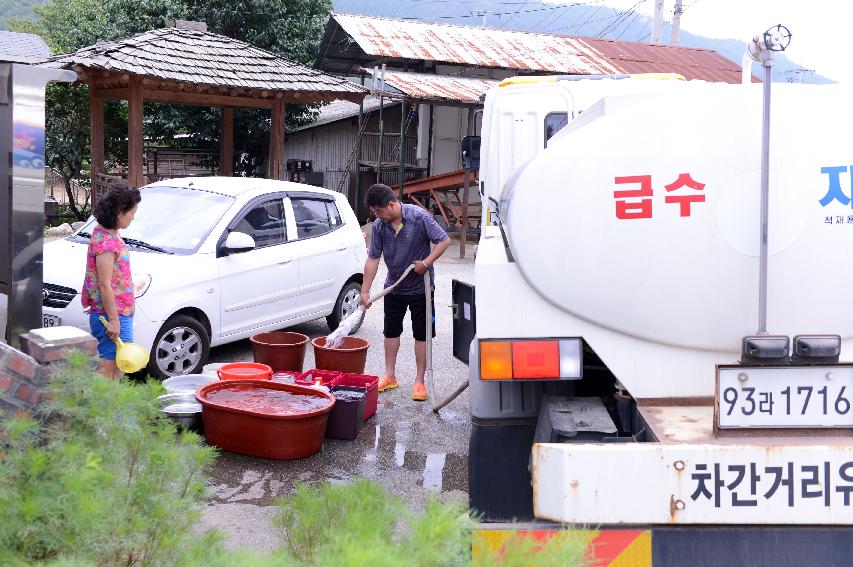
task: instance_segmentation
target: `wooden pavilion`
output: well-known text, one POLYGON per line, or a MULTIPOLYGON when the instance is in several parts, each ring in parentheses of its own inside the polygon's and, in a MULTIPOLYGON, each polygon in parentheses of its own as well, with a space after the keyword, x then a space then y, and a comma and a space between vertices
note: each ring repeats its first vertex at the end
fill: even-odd
POLYGON ((101 42, 69 54, 53 57, 47 65, 73 70, 90 89, 92 202, 96 199, 98 174, 104 173, 104 99, 128 100, 128 185, 136 188, 145 184, 143 172, 143 103, 148 102, 221 108, 220 175, 233 175, 233 108, 268 108, 272 114, 269 153, 269 177, 284 180, 284 129, 285 107, 286 103, 315 103, 341 99, 360 102, 366 94, 365 88, 341 78, 298 64, 237 40, 208 32, 204 23, 179 21, 167 27, 111 41, 101 42))

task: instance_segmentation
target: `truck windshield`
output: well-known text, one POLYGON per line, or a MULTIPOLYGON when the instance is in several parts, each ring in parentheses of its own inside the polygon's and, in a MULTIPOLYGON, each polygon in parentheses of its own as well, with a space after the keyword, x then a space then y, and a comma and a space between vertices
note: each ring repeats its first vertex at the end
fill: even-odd
MULTIPOLYGON (((191 188, 159 186, 141 188, 142 198, 134 219, 129 228, 121 231, 121 235, 128 241, 133 240, 146 244, 137 249, 154 251, 159 248, 170 253, 181 254, 189 254, 195 251, 234 201, 233 197, 191 188)), ((92 217, 78 234, 69 238, 76 240, 87 240, 98 222, 92 217)), ((128 242, 129 246, 134 247, 133 242, 128 242)))
POLYGON ((553 112, 546 115, 544 122, 545 128, 545 147, 547 147, 548 140, 556 134, 560 130, 568 124, 568 113, 564 112, 553 112))

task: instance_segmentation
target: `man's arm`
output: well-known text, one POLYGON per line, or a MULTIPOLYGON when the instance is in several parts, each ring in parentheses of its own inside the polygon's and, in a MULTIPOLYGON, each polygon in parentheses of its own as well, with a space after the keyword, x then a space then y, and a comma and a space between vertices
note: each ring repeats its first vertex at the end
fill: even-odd
POLYGON ((361 303, 367 310, 370 306, 369 300, 370 294, 370 289, 377 273, 378 269, 379 261, 382 255, 382 243, 381 227, 376 221, 371 228, 371 235, 370 244, 368 248, 368 257, 365 264, 361 295, 361 303))
POLYGON ((422 261, 415 261, 415 272, 421 275, 423 275, 436 260, 446 251, 450 244, 450 240, 448 236, 445 239, 434 245, 430 254, 422 261))
POLYGON ((369 309, 371 305, 369 302, 370 293, 370 288, 378 270, 379 262, 379 258, 371 258, 369 256, 365 263, 363 281, 361 291, 361 302, 365 309, 369 309))
POLYGON ((422 261, 415 261, 415 272, 422 276, 428 269, 446 250, 450 244, 450 240, 447 234, 430 215, 424 215, 424 220, 427 236, 434 245, 430 254, 422 261))

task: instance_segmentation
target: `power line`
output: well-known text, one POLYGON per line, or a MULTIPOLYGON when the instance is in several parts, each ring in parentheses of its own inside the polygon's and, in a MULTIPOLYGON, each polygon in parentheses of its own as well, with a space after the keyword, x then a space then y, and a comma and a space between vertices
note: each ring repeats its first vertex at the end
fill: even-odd
MULTIPOLYGON (((518 13, 531 13, 563 9, 561 8, 593 4, 603 0, 592 0, 587 2, 580 2, 569 4, 562 4, 524 10, 497 12, 485 11, 486 14, 499 16, 504 15, 514 15, 518 13)), ((429 19, 449 19, 481 17, 484 11, 478 11, 478 13, 454 15, 433 16, 429 19)), ((396 19, 415 21, 427 21, 419 17, 400 17, 396 19)))
POLYGON ((619 40, 631 27, 636 20, 640 17, 640 13, 636 12, 633 17, 629 20, 627 24, 624 28, 622 32, 615 38, 615 40, 619 40))
POLYGON ((606 33, 612 29, 614 29, 622 22, 633 14, 636 9, 647 0, 639 0, 629 9, 621 12, 615 21, 609 24, 599 32, 596 37, 602 38, 606 33))
POLYGON ((502 23, 498 26, 501 28, 505 26, 510 21, 520 12, 523 7, 527 5, 527 0, 525 0, 525 2, 519 6, 519 8, 508 18, 502 23))

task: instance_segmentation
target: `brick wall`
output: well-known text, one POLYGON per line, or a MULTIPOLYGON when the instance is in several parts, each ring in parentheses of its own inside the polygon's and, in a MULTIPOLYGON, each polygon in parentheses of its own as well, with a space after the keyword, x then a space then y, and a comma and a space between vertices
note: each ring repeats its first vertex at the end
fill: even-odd
POLYGON ((4 343, 0 343, 0 412, 8 414, 22 410, 31 411, 39 402, 47 377, 47 368, 40 366, 36 360, 4 343))
POLYGON ((72 327, 58 327, 49 329, 36 329, 20 336, 22 350, 18 350, 0 341, 0 418, 12 415, 22 411, 32 412, 42 399, 55 364, 61 363, 70 349, 79 350, 91 355, 96 353, 97 342, 90 334, 72 327))

